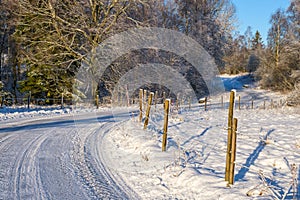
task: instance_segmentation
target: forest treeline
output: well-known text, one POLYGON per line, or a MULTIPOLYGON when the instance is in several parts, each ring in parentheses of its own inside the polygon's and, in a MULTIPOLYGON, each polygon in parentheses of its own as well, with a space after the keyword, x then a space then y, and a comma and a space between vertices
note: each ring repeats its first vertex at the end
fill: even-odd
MULTIPOLYGON (((259 30, 253 31, 250 26, 244 34, 236 31, 237 20, 235 7, 231 0, 105 0, 0 0, 0 68, 0 86, 1 96, 10 96, 17 99, 25 97, 30 93, 33 97, 58 99, 63 92, 66 98, 83 95, 76 89, 76 73, 80 67, 82 62, 87 62, 89 52, 95 50, 100 43, 113 35, 132 28, 145 27, 158 27, 176 30, 196 40, 214 59, 221 73, 236 74, 242 72, 250 72, 259 82, 261 87, 282 91, 294 91, 291 96, 294 100, 300 98, 299 72, 300 68, 300 1, 292 0, 287 10, 278 9, 270 18, 271 27, 269 30, 267 42, 262 40, 259 30)), ((116 83, 123 74, 138 63, 157 62, 175 66, 184 76, 189 77, 192 87, 199 88, 199 79, 188 62, 172 53, 153 49, 142 49, 127 53, 110 65, 104 76, 94 82, 91 87, 95 94, 109 95, 116 83)))

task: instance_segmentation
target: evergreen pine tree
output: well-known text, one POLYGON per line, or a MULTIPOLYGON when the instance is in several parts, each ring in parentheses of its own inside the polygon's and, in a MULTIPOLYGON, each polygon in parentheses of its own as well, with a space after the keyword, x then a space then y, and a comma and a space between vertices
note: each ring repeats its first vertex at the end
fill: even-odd
POLYGON ((262 52, 263 46, 263 42, 260 34, 258 30, 257 30, 254 37, 252 38, 251 43, 251 52, 249 57, 248 62, 246 69, 247 71, 251 73, 256 71, 260 64, 260 59, 262 52))
POLYGON ((261 35, 258 30, 257 30, 253 39, 252 40, 252 45, 251 45, 253 50, 259 49, 263 48, 263 41, 261 37, 261 35))

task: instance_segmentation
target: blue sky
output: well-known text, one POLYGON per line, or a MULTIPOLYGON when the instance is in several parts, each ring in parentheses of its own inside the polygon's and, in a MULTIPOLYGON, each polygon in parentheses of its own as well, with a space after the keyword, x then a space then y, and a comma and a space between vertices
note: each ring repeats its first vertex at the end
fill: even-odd
POLYGON ((253 35, 255 34, 256 30, 258 30, 261 34, 264 42, 266 43, 267 34, 270 27, 269 21, 271 16, 277 9, 282 8, 285 10, 289 5, 290 4, 290 0, 232 0, 236 7, 237 16, 238 20, 238 30, 240 34, 244 34, 248 26, 251 26, 253 35))

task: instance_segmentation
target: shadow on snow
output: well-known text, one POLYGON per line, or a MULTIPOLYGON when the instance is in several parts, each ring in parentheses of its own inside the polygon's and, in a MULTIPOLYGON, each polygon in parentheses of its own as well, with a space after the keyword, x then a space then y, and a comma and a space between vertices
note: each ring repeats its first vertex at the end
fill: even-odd
MULTIPOLYGON (((243 166, 235 176, 235 181, 242 180, 246 175, 249 170, 250 166, 254 164, 259 155, 265 147, 265 145, 261 142, 260 142, 254 151, 251 153, 247 159, 245 164, 243 164, 243 166)), ((275 131, 275 129, 272 129, 268 131, 264 138, 267 139, 267 138, 271 133, 275 131)))

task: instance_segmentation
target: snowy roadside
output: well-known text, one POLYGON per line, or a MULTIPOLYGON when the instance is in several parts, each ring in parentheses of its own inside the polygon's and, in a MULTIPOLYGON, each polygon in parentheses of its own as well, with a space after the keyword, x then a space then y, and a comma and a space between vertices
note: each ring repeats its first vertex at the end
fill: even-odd
MULTIPOLYGON (((300 108, 294 108, 282 105, 272 108, 270 103, 284 101, 285 95, 258 89, 253 85, 248 88, 243 88, 243 83, 230 76, 224 83, 232 87, 234 82, 239 87, 233 87, 244 103, 241 110, 235 109, 235 117, 239 119, 237 145, 237 154, 234 185, 229 188, 224 180, 225 174, 225 162, 227 143, 227 109, 220 106, 220 96, 210 98, 209 111, 204 111, 203 106, 193 105, 191 110, 184 109, 171 113, 168 129, 168 143, 166 152, 161 151, 163 121, 162 104, 158 107, 157 112, 152 112, 150 123, 147 130, 143 130, 143 125, 134 118, 115 127, 106 134, 101 144, 101 153, 106 166, 112 171, 117 174, 144 199, 272 199, 293 198, 293 194, 299 196, 300 186, 299 182, 300 173, 300 108), (249 104, 252 99, 256 99, 253 110, 249 104), (263 108, 264 101, 268 104, 263 108), (298 190, 298 194, 294 193, 298 190)), ((228 101, 229 94, 223 94, 224 101, 228 101)))
POLYGON ((55 116, 70 115, 75 115, 78 113, 91 113, 99 111, 108 111, 111 110, 107 107, 99 107, 99 110, 94 107, 90 107, 78 106, 74 108, 70 106, 71 107, 65 107, 61 109, 60 106, 35 107, 31 107, 31 109, 28 109, 23 106, 24 107, 13 106, 15 107, 6 107, 0 108, 0 122, 11 121, 16 121, 24 119, 30 119, 34 118, 35 119, 50 118, 55 116))
POLYGON ((27 108, 17 107, 13 108, 5 107, 0 109, 0 121, 10 120, 14 119, 25 118, 40 117, 45 116, 49 116, 58 115, 67 114, 71 113, 71 109, 67 108, 63 109, 61 109, 54 107, 46 109, 42 108, 32 109, 28 110, 27 108))
POLYGON ((224 179, 227 133, 226 128, 227 110, 218 110, 200 111, 197 107, 191 111, 173 115, 169 123, 167 152, 161 152, 161 147, 163 122, 161 114, 154 115, 148 129, 144 131, 142 125, 135 120, 128 121, 114 128, 105 136, 101 150, 107 167, 117 173, 144 199, 248 199, 254 196, 260 196, 264 198, 271 198, 271 190, 277 192, 279 197, 283 197, 286 191, 291 198, 293 192, 289 187, 293 179, 291 171, 291 163, 298 167, 297 173, 299 174, 300 156, 300 110, 287 109, 277 110, 246 110, 236 111, 236 116, 239 120, 235 182, 232 188, 227 188, 224 179), (266 187, 260 177, 261 172, 265 176, 270 188, 266 187))
MULTIPOLYGON (((227 108, 223 108, 220 101, 221 95, 224 100, 224 107, 227 107, 229 92, 217 96, 209 97, 208 111, 204 111, 203 105, 194 104, 190 110, 187 107, 177 110, 173 106, 169 121, 167 151, 162 153, 161 148, 163 120, 162 105, 158 105, 157 109, 152 109, 150 123, 147 130, 143 130, 143 124, 138 122, 132 111, 137 110, 136 105, 129 108, 113 108, 115 112, 108 108, 99 108, 101 109, 78 107, 74 109, 43 109, 27 111, 26 109, 18 108, 4 112, 0 112, 0 124, 7 126, 20 125, 20 122, 32 121, 36 124, 43 122, 45 118, 56 120, 54 126, 44 127, 49 134, 45 135, 37 129, 33 136, 35 137, 40 134, 42 139, 54 145, 60 144, 63 150, 64 143, 60 143, 62 137, 72 148, 73 139, 69 136, 77 133, 74 123, 62 128, 57 121, 68 115, 74 115, 75 124, 81 128, 82 133, 86 138, 78 139, 81 149, 89 164, 91 160, 96 160, 96 166, 103 162, 103 170, 107 170, 116 182, 131 188, 142 199, 251 199, 292 198, 294 189, 300 191, 300 184, 291 187, 291 184, 300 179, 300 108, 294 108, 278 104, 280 100, 284 101, 285 95, 257 89, 254 85, 244 86, 247 82, 242 81, 243 77, 224 76, 223 80, 227 91, 237 89, 237 96, 241 96, 242 103, 241 110, 236 107, 234 112, 239 121, 238 126, 237 151, 235 178, 235 184, 229 189, 224 179, 227 142, 227 108), (98 123, 89 123, 96 116, 99 123, 107 123, 107 129, 100 128, 98 123), (278 105, 271 108, 271 100, 278 105), (254 100, 254 108, 251 109, 251 100, 254 100), (65 131, 66 135, 59 134, 61 130, 65 131), (56 143, 51 143, 54 134, 56 143), (120 120, 115 124, 113 118, 120 120), (92 131, 87 131, 87 124, 92 131), (265 108, 261 106, 267 101, 265 108), (80 116, 89 120, 81 120, 80 116)), ((82 166, 75 165, 81 170, 89 171, 83 162, 82 166)), ((38 140, 39 144, 49 148, 48 144, 38 140)), ((95 182, 99 181, 96 175, 92 173, 95 182)), ((32 130, 25 130, 30 135, 32 130)), ((49 172, 49 177, 56 176, 49 172)), ((65 122, 69 122, 69 118, 65 118, 65 122)), ((57 148, 59 158, 61 153, 57 148)), ((50 156, 52 150, 48 149, 50 156)), ((98 193, 101 197, 101 189, 98 193)), ((26 138, 30 142, 31 138, 26 138)), ((20 150, 18 146, 13 146, 20 150)), ((89 175, 86 180, 90 180, 89 175)), ((50 171, 54 169, 49 167, 50 171)))

